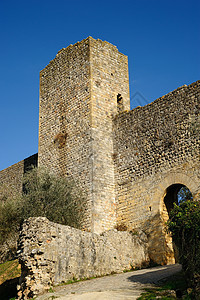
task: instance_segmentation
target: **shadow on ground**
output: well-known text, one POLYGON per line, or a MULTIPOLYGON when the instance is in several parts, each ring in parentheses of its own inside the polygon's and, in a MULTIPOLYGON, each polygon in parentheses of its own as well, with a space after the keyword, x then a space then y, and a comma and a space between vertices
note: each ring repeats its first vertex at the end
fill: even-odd
POLYGON ((7 300, 11 298, 13 298, 17 296, 17 286, 19 282, 19 277, 16 278, 12 279, 11 279, 4 282, 0 285, 0 299, 3 300, 7 300))
POLYGON ((178 264, 174 265, 169 265, 163 268, 164 267, 157 267, 157 271, 156 268, 152 269, 145 269, 146 273, 145 271, 144 273, 142 269, 140 274, 133 275, 128 278, 129 281, 134 282, 138 282, 144 284, 155 284, 159 281, 174 274, 176 272, 180 272, 182 269, 181 265, 178 264))

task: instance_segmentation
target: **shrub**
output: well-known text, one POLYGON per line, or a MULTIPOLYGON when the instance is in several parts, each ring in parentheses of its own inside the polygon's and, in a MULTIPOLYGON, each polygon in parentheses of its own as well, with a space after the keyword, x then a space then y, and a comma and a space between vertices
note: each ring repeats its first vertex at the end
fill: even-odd
POLYGON ((2 244, 8 239, 15 239, 15 237, 19 229, 20 224, 23 220, 23 198, 18 195, 7 195, 4 193, 1 198, 0 205, 0 244, 2 244))

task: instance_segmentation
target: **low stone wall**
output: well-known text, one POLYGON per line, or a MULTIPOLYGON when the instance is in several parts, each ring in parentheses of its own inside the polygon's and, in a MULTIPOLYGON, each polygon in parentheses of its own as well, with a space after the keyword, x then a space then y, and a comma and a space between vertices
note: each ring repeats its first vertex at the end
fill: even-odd
POLYGON ((18 254, 22 269, 18 294, 19 299, 26 299, 42 293, 48 290, 51 285, 55 285, 76 278, 87 278, 109 274, 114 272, 119 273, 126 269, 130 269, 133 267, 139 267, 143 264, 147 264, 149 260, 147 250, 147 238, 145 234, 140 231, 136 234, 123 231, 111 230, 103 233, 99 235, 94 233, 86 232, 67 226, 54 223, 43 217, 37 218, 30 218, 24 222, 20 235, 19 240, 18 254))

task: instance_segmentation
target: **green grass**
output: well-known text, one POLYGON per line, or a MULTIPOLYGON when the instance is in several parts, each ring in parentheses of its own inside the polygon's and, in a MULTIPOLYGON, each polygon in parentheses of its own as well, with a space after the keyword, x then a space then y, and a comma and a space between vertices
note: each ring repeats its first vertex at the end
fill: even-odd
POLYGON ((0 264, 0 284, 1 284, 7 280, 9 280, 20 276, 21 272, 21 270, 20 266, 18 262, 18 260, 11 260, 13 261, 8 261, 2 264, 0 264))
MULTIPOLYGON (((84 278, 78 279, 74 277, 72 277, 74 278, 66 281, 67 282, 63 282, 59 284, 58 285, 58 286, 62 286, 75 283, 82 281, 86 281, 92 279, 98 278, 98 276, 96 277, 84 278)), ((99 277, 101 277, 100 275, 99 277)))
POLYGON ((157 285, 156 287, 150 288, 145 289, 145 292, 137 299, 140 300, 148 300, 159 299, 157 298, 164 300, 177 299, 176 296, 175 291, 179 290, 181 291, 183 296, 182 299, 183 299, 187 300, 192 299, 187 293, 187 285, 183 272, 181 272, 172 276, 165 280, 160 281, 157 285))
POLYGON ((65 282, 63 282, 57 285, 57 286, 61 286, 75 283, 82 281, 85 281, 99 278, 107 276, 109 276, 114 275, 119 273, 115 272, 113 272, 113 271, 109 274, 98 275, 90 277, 86 277, 78 279, 75 277, 71 278, 73 279, 68 280, 65 282))

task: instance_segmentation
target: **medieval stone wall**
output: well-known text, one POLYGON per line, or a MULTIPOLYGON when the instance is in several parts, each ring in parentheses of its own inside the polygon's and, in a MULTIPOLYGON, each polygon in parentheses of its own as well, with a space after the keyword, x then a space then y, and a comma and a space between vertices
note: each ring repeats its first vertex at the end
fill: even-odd
POLYGON ((148 264, 149 260, 147 249, 147 240, 146 236, 142 231, 138 231, 137 234, 125 232, 119 232, 116 230, 110 230, 100 235, 79 230, 66 226, 54 223, 49 221, 43 217, 38 218, 30 218, 24 222, 22 230, 20 234, 19 243, 19 250, 18 250, 22 271, 19 290, 19 299, 27 299, 48 290, 52 286, 70 280, 105 275, 114 272, 118 273, 136 267, 140 267, 148 264))
MULTIPOLYGON (((1 171, 0 172, 0 184, 3 188, 5 192, 5 188, 9 193, 17 192, 21 192, 22 190, 23 176, 26 171, 32 166, 36 166, 37 164, 37 154, 35 154, 31 156, 7 168, 1 171)), ((0 197, 1 195, 1 189, 0 190, 0 197)))
POLYGON ((13 192, 14 191, 20 192, 22 189, 22 180, 24 172, 24 162, 23 160, 1 171, 0 172, 0 178, 1 186, 5 187, 6 186, 8 190, 13 192))
POLYGON ((138 227, 146 229, 151 235, 153 247, 158 259, 159 247, 161 252, 159 260, 166 260, 164 252, 168 252, 168 257, 170 256, 171 248, 162 234, 163 230, 162 214, 166 212, 163 204, 163 200, 166 190, 170 185, 179 183, 187 186, 192 191, 193 195, 200 191, 199 154, 199 139, 200 121, 199 117, 200 99, 200 81, 187 86, 183 86, 172 92, 143 107, 139 107, 129 112, 121 113, 115 118, 114 122, 115 138, 114 136, 115 145, 116 181, 117 221, 119 224, 124 223, 129 227, 134 228, 138 227))

